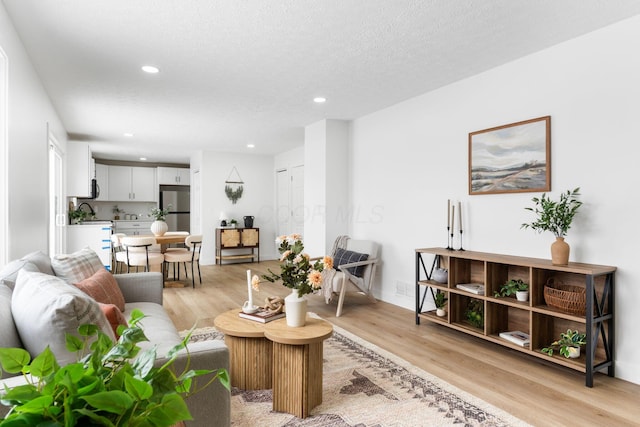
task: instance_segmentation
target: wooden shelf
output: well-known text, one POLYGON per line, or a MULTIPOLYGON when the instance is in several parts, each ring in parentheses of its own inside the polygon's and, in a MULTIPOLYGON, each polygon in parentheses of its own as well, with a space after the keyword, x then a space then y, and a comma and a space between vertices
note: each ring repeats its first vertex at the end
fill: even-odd
POLYGON ((578 263, 570 263, 565 266, 554 266, 550 260, 468 251, 454 251, 443 248, 416 249, 416 325, 422 319, 448 327, 524 353, 545 361, 585 373, 585 382, 588 387, 593 386, 593 376, 596 371, 606 369, 608 376, 614 376, 614 309, 613 290, 616 267, 578 263), (575 315, 547 305, 544 299, 544 287, 550 277, 565 284, 584 287, 586 294, 587 315, 575 315), (549 356, 539 350, 559 338, 560 333, 568 329, 579 330, 587 335, 587 345, 582 348, 582 356, 577 359, 568 359, 563 356, 549 356), (529 284, 529 301, 521 302, 509 297, 495 297, 494 295, 506 281, 519 278, 529 284), (448 299, 447 316, 437 317, 434 310, 424 311, 426 301, 431 302, 431 296, 437 291, 446 292, 448 299), (467 322, 465 312, 472 300, 477 300, 483 309, 482 327, 476 327, 467 322), (500 332, 519 330, 530 334, 530 345, 523 347, 500 338, 500 332), (478 283, 484 285, 484 294, 480 295, 456 288, 461 283, 478 283), (448 283, 440 283, 430 279, 436 267, 448 269, 448 283), (430 270, 425 257, 433 257, 430 270))

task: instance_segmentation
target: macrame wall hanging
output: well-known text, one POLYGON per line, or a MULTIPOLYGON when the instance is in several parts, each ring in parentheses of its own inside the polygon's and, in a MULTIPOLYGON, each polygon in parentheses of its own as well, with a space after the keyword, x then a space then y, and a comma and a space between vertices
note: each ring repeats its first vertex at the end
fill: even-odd
POLYGON ((234 166, 231 171, 229 176, 225 182, 225 193, 229 200, 234 204, 242 197, 243 191, 243 182, 235 166, 234 166), (235 171, 237 178, 231 179, 235 171))

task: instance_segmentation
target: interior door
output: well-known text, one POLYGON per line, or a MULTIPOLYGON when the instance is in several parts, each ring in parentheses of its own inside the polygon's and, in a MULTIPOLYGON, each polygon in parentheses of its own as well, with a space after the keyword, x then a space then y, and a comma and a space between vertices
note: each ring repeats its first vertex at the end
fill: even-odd
POLYGON ((49 133, 49 255, 65 253, 65 237, 66 223, 65 200, 63 190, 64 186, 63 175, 63 156, 53 136, 49 133))
POLYGON ((302 165, 291 168, 291 212, 292 210, 291 226, 293 232, 298 234, 303 235, 304 229, 305 209, 304 202, 304 166, 302 165))
POLYGON ((289 234, 291 213, 290 214, 289 191, 289 183, 290 181, 288 171, 287 169, 284 169, 276 171, 276 211, 277 233, 279 235, 289 234))

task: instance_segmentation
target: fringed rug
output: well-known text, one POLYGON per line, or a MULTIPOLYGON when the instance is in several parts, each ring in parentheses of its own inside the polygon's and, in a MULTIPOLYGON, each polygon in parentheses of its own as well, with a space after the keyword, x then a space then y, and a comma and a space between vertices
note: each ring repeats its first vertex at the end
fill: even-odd
MULTIPOLYGON (((323 388, 323 403, 312 410, 309 417, 301 419, 289 414, 272 411, 272 390, 245 391, 233 387, 231 402, 231 418, 233 426, 311 426, 315 427, 452 426, 527 426, 529 425, 502 410, 455 387, 412 365, 406 361, 334 325, 334 335, 324 343, 323 388)), ((195 331, 190 340, 197 341, 224 338, 223 334, 212 328, 203 328, 195 331)))

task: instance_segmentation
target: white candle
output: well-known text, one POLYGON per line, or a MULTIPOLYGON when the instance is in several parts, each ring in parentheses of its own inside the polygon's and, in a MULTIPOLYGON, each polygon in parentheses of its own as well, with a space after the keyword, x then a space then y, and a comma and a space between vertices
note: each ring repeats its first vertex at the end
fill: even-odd
POLYGON ((251 276, 251 270, 247 270, 247 279, 248 293, 248 297, 249 307, 253 309, 252 295, 251 276))
POLYGON ((458 202, 458 211, 459 227, 459 231, 462 231, 462 219, 461 202, 458 202))
POLYGON ((451 234, 455 233, 454 232, 454 228, 455 210, 455 205, 452 206, 451 219, 451 234))
POLYGON ((447 228, 449 228, 450 211, 451 203, 450 199, 448 199, 447 214, 447 228))

